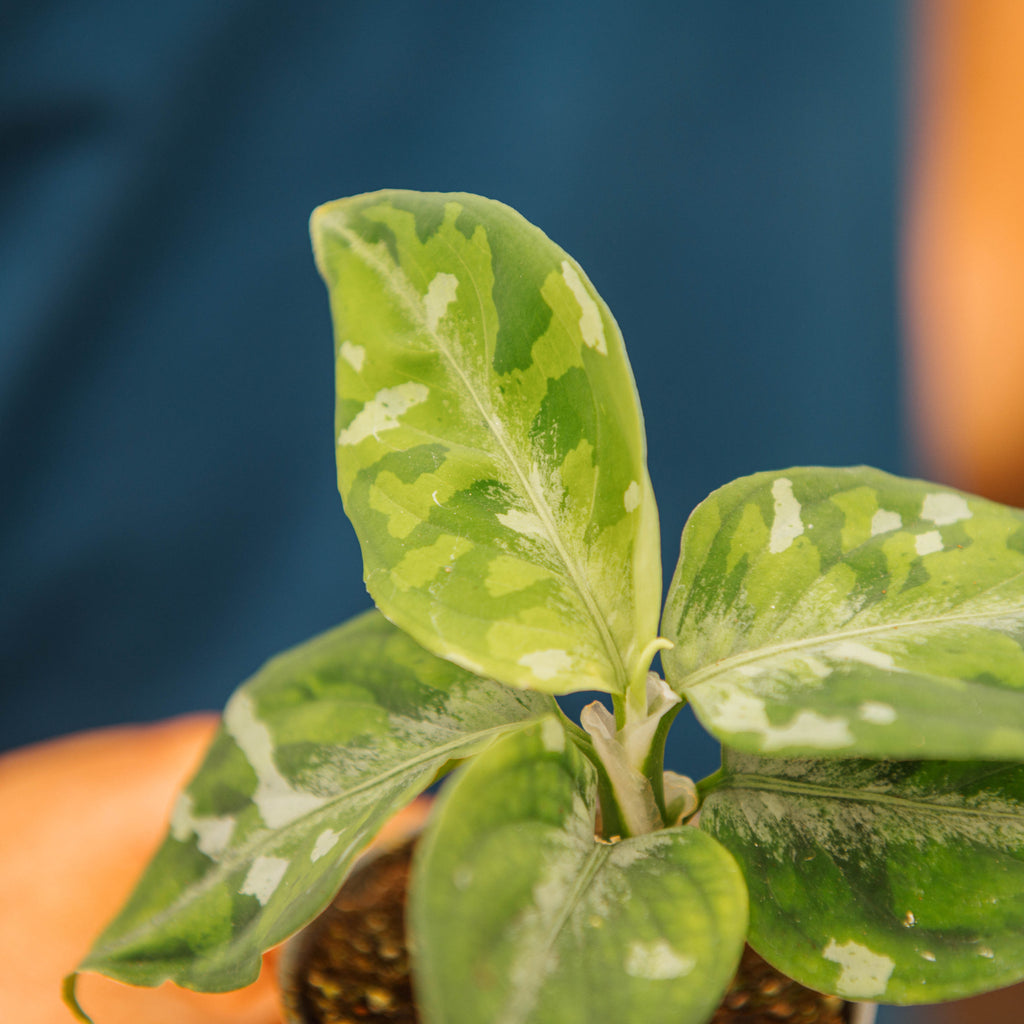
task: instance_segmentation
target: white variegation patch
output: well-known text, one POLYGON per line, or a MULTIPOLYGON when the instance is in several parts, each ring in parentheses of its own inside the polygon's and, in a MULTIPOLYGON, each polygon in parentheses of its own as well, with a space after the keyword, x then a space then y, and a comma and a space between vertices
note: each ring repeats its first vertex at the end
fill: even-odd
POLYGON ((835 987, 838 994, 851 999, 870 999, 878 997, 884 993, 895 966, 892 959, 852 940, 839 945, 833 937, 822 952, 824 958, 839 965, 842 970, 835 987))
POLYGON ((458 284, 458 280, 453 274, 440 272, 431 281, 424 299, 424 309, 428 328, 432 332, 436 332, 439 322, 456 296, 458 284))
POLYGON ((243 894, 255 896, 261 905, 266 905, 278 887, 289 865, 289 861, 283 858, 267 856, 258 856, 253 862, 239 891, 243 894))
POLYGON ((546 649, 527 653, 518 659, 518 664, 529 669, 535 677, 542 681, 547 681, 572 668, 573 662, 571 657, 566 651, 559 649, 546 649))
POLYGON ((769 540, 769 552, 775 554, 780 553, 788 549, 797 537, 804 533, 804 525, 801 519, 801 507, 793 493, 792 481, 787 478, 778 478, 773 482, 772 491, 774 502, 774 517, 769 540))
POLYGON ((497 519, 504 526, 518 533, 539 536, 546 536, 544 525, 539 516, 532 513, 527 513, 516 509, 512 509, 507 512, 498 514, 497 519))
POLYGON ((237 691, 228 703, 224 713, 224 726, 247 759, 257 778, 257 785, 252 799, 265 823, 272 828, 280 828, 320 808, 328 799, 311 793, 296 790, 280 772, 274 761, 274 743, 269 729, 266 724, 258 719, 252 698, 245 691, 237 691))
POLYGON ((581 312, 579 326, 585 345, 607 356, 607 343, 603 323, 598 306, 587 290, 582 279, 574 267, 564 259, 561 264, 564 279, 580 308, 581 312))
POLYGON ((380 390, 374 398, 367 402, 347 427, 341 430, 338 437, 338 445, 353 446, 370 437, 378 439, 379 433, 397 428, 400 424, 400 417, 414 407, 426 401, 430 390, 422 383, 415 381, 406 381, 393 387, 380 390))
POLYGON ((544 718, 541 728, 541 741, 545 750, 554 753, 562 753, 565 748, 565 731, 554 718, 544 718))
POLYGON ((939 526, 948 525, 971 518, 972 514, 966 500, 962 495, 946 492, 939 492, 926 495, 923 501, 921 517, 939 526))
POLYGON ((637 977, 649 980, 667 980, 682 977, 690 973, 696 965, 696 959, 678 952, 662 938, 651 943, 635 942, 630 944, 625 963, 626 973, 633 977, 637 977))
POLYGON ((836 749, 851 745, 856 741, 850 730, 848 721, 841 717, 827 717, 813 711, 802 710, 786 726, 773 726, 763 733, 763 750, 768 751, 781 749, 791 745, 799 745, 822 749, 836 749))
POLYGON ((873 515, 870 528, 871 536, 877 536, 892 531, 900 529, 903 525, 901 516, 898 512, 882 509, 878 509, 873 515))
POLYGON ((875 701, 866 701, 859 706, 858 713, 860 719, 871 724, 880 725, 889 725, 897 719, 897 713, 893 707, 887 703, 875 701))
POLYGON ((843 640, 832 645, 827 651, 832 658, 856 661, 879 669, 890 670, 895 669, 895 662, 892 656, 860 642, 849 640, 843 640))
POLYGON ((715 703, 711 711, 712 721, 716 727, 732 732, 760 732, 769 727, 765 702, 761 698, 735 690, 730 690, 715 703))
POLYGON ((641 502, 641 489, 639 483, 635 480, 631 482, 624 495, 624 506, 627 512, 633 512, 638 508, 641 502))
POLYGON ((364 347, 353 343, 350 341, 344 341, 339 348, 339 356, 357 373, 361 372, 365 359, 366 352, 364 347))
POLYGON ((772 725, 768 718, 765 701, 759 697, 731 690, 710 710, 714 727, 731 733, 752 732, 761 735, 761 748, 766 751, 778 750, 791 745, 806 746, 821 749, 836 749, 853 744, 855 739, 850 731, 848 721, 841 717, 827 717, 813 711, 803 710, 797 713, 791 721, 782 726, 772 725))
POLYGON ((920 556, 925 556, 943 550, 943 544, 940 532, 937 530, 933 530, 917 535, 915 539, 915 551, 920 556))
POLYGON ((236 824, 235 818, 231 816, 217 816, 195 815, 194 810, 194 803, 191 795, 186 792, 180 794, 175 804, 170 823, 170 831, 173 838, 180 842, 186 842, 193 833, 197 839, 197 846, 201 853, 216 861, 228 846, 236 824))
POLYGON ((341 834, 330 829, 326 829, 318 835, 310 855, 311 862, 315 862, 330 852, 337 845, 341 834))

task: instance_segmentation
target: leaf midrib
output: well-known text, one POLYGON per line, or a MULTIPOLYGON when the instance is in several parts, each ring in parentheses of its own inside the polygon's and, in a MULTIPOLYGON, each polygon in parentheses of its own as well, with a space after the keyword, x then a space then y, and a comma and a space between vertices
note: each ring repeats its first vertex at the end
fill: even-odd
MULTIPOLYGON (((119 936, 117 942, 102 947, 105 955, 131 944, 153 930, 152 926, 160 924, 203 896, 265 847, 262 841, 269 836, 278 839, 292 833, 296 826, 321 819, 337 809, 337 805, 363 793, 385 785, 399 775, 411 775, 435 761, 443 765, 448 759, 447 755, 496 735, 527 724, 521 720, 483 730, 434 748, 397 764, 373 778, 332 796, 321 806, 276 829, 268 827, 250 834, 238 847, 229 847, 220 859, 211 859, 211 870, 190 886, 172 904, 150 916, 145 924, 119 936)), ((351 830, 356 833, 366 821, 365 816, 351 830)), ((236 944, 238 936, 234 934, 226 949, 236 944)), ((94 949, 83 963, 84 968, 93 957, 94 949)))
POLYGON ((730 775, 714 792, 722 792, 729 789, 745 789, 778 792, 786 794, 853 803, 877 804, 939 816, 955 815, 960 816, 1002 820, 1022 825, 1024 821, 1020 812, 1002 811, 934 802, 888 794, 862 790, 839 790, 826 785, 802 782, 770 776, 743 773, 730 775))
POLYGON ((610 855, 613 847, 609 845, 595 843, 587 853, 575 881, 555 918, 540 941, 532 945, 530 960, 536 967, 531 976, 535 982, 529 987, 513 992, 512 1000, 506 1004, 495 1024, 526 1024, 536 1004, 537 997, 548 977, 555 961, 551 953, 573 911, 610 855))
MULTIPOLYGON (((986 613, 973 611, 963 613, 887 622, 865 627, 817 635, 788 642, 759 647, 755 650, 729 656, 697 670, 684 677, 681 687, 684 691, 692 689, 736 668, 781 654, 862 637, 890 635, 894 630, 918 628, 947 623, 979 621, 1018 620, 1022 617, 1022 612, 986 613)), ((892 671, 901 671, 895 665, 892 671)))
MULTIPOLYGON (((571 556, 563 543, 552 513, 545 499, 533 486, 507 439, 503 426, 469 379, 450 350, 447 337, 427 325, 421 296, 411 287, 396 287, 397 273, 408 280, 401 268, 386 261, 353 230, 336 224, 335 229, 361 259, 374 269, 425 333, 432 338, 438 349, 460 381, 500 449, 503 459, 513 473, 541 522, 552 545, 593 620, 618 683, 618 692, 624 692, 628 682, 627 670, 583 570, 571 556)), ((462 261, 466 273, 476 288, 474 275, 454 251, 454 256, 462 261)))

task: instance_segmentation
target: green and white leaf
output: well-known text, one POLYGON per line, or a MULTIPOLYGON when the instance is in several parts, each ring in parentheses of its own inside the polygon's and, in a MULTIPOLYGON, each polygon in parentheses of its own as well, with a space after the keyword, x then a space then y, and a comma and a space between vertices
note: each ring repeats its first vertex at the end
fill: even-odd
POLYGON ((642 1024, 661 1019, 679 1024, 705 1024, 731 980, 742 950, 747 920, 746 892, 737 867, 724 848, 695 828, 678 827, 610 844, 595 841, 596 772, 552 718, 503 737, 459 773, 447 789, 417 853, 409 906, 417 994, 426 1024, 591 1024, 596 1021, 642 1024))
POLYGON ((1024 978, 1024 765, 1016 763, 765 758, 726 750, 723 777, 702 806, 701 827, 729 848, 741 866, 750 889, 751 944, 782 971, 810 987, 853 999, 897 1003, 928 1003, 961 998, 1007 985, 1024 978))
POLYGON ((1024 760, 1024 513, 930 483, 897 478, 876 470, 800 468, 742 478, 716 491, 694 511, 683 532, 680 560, 668 597, 662 631, 677 646, 662 657, 669 684, 692 703, 700 720, 721 742, 753 753, 1024 760))
POLYGON ((168 835, 125 907, 103 933, 81 966, 133 984, 156 985, 168 978, 188 987, 210 991, 231 990, 255 980, 262 953, 311 920, 333 897, 350 865, 388 817, 426 788, 447 764, 473 754, 508 729, 553 710, 553 700, 479 679, 428 653, 373 611, 272 660, 229 700, 221 727, 198 773, 179 798, 168 835))
POLYGON ((645 436, 634 383, 617 324, 577 263, 513 209, 472 195, 385 191, 329 203, 315 211, 310 225, 318 266, 329 288, 336 341, 337 408, 336 433, 339 489, 362 546, 367 587, 383 613, 431 650, 475 672, 510 684, 557 693, 581 690, 623 691, 656 631, 661 584, 657 512, 646 468, 645 436))

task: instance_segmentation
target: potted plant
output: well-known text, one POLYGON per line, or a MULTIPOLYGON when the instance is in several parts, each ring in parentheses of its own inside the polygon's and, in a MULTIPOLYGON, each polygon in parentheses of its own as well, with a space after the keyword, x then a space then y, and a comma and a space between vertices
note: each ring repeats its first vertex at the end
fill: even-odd
POLYGON ((131 897, 79 967, 144 986, 170 979, 197 990, 228 991, 255 979, 262 954, 322 911, 381 824, 452 768, 418 848, 408 898, 417 1000, 426 1022, 707 1021, 733 976, 745 940, 792 979, 853 1001, 938 1002, 1008 985, 1024 974, 1024 513, 936 485, 866 469, 799 468, 744 477, 717 490, 690 515, 663 613, 657 508, 647 472, 644 429, 630 369, 615 321, 578 264, 513 210, 481 197, 386 191, 329 203, 312 215, 313 249, 329 289, 336 334, 338 483, 362 547, 367 588, 379 608, 278 657, 232 696, 203 766, 178 800, 167 837, 131 897), (699 783, 662 769, 666 732, 685 702, 723 746, 722 768, 699 783), (553 698, 578 690, 605 694, 571 722, 553 698), (659 651, 665 679, 649 669, 659 651))

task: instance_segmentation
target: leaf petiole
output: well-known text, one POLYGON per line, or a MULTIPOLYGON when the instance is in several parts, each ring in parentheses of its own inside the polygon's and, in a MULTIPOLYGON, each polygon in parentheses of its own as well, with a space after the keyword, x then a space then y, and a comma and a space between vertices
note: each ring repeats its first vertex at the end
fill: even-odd
POLYGON ((647 644, 637 661, 633 675, 628 684, 625 706, 625 725, 649 718, 648 693, 648 672, 655 655, 660 651, 674 648, 673 642, 663 637, 656 637, 647 644))

